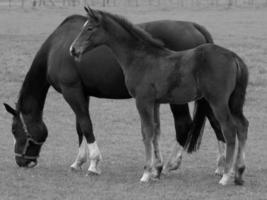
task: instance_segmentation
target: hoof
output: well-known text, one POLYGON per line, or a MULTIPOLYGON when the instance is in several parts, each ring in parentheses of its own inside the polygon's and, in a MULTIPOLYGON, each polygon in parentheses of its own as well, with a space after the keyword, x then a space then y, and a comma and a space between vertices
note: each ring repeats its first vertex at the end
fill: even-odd
POLYGON ((100 170, 98 171, 94 171, 88 170, 86 176, 92 176, 90 175, 94 176, 98 176, 101 175, 101 171, 100 170))
POLYGON ((181 157, 179 160, 178 160, 174 163, 168 162, 167 165, 164 166, 163 169, 162 173, 165 174, 166 174, 172 171, 178 170, 180 168, 182 161, 181 157))
POLYGON ((87 173, 87 177, 89 175, 101 175, 101 170, 99 169, 93 168, 89 168, 87 173))
POLYGON ((141 179, 140 180, 141 183, 148 183, 151 177, 151 173, 149 172, 144 172, 144 173, 141 179))
POLYGON ((159 179, 161 175, 163 168, 162 164, 161 166, 156 167, 157 176, 155 177, 159 179))
POLYGON ((73 172, 81 172, 82 170, 82 168, 80 167, 72 167, 71 165, 70 170, 73 172))
POLYGON ((230 181, 230 176, 228 174, 224 174, 220 181, 219 182, 220 185, 226 186, 230 181))
POLYGON ((101 170, 99 166, 99 163, 100 159, 93 159, 95 160, 91 160, 90 165, 88 169, 88 174, 87 172, 88 176, 90 174, 95 175, 99 175, 101 174, 101 170))
POLYGON ((70 170, 74 172, 78 172, 82 171, 82 167, 78 165, 75 163, 74 163, 70 166, 70 170))
POLYGON ((160 177, 157 177, 151 176, 150 181, 151 183, 151 181, 156 182, 160 180, 160 177))
POLYGON ((235 182, 234 180, 235 184, 240 186, 244 185, 244 180, 239 178, 235 178, 235 182))
POLYGON ((152 172, 152 178, 156 179, 160 179, 161 174, 163 170, 163 166, 162 165, 160 166, 155 167, 153 171, 152 172))

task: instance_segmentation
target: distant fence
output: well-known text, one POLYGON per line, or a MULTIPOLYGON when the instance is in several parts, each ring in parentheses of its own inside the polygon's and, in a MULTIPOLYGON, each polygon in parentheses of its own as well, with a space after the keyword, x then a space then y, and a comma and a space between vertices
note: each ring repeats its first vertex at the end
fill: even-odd
POLYGON ((20 7, 29 6, 35 7, 42 6, 68 6, 87 5, 108 7, 117 6, 130 6, 134 7, 145 6, 172 6, 184 8, 190 8, 221 7, 225 7, 229 8, 234 7, 256 7, 267 6, 267 0, 0 0, 0 5, 6 5, 10 7, 15 6, 22 6, 20 7))

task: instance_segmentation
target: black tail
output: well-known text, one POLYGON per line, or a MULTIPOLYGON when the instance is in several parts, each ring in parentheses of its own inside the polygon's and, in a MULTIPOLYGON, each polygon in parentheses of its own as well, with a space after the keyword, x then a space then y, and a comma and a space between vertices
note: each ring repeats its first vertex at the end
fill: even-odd
POLYGON ((204 127, 206 119, 206 110, 209 109, 209 106, 205 99, 200 99, 195 102, 195 106, 194 110, 193 121, 192 125, 189 130, 186 142, 184 146, 185 150, 189 153, 191 153, 198 150, 200 146, 204 130, 204 127))
POLYGON ((213 39, 211 35, 205 27, 200 25, 196 23, 194 23, 194 27, 205 37, 206 41, 206 43, 214 43, 213 39))
MULTIPOLYGON (((188 133, 187 139, 185 143, 184 147, 188 153, 191 153, 198 150, 200 146, 204 130, 205 120, 206 122, 207 111, 211 109, 210 108, 206 100, 202 99, 195 101, 194 115, 193 118, 193 122, 188 133)), ((206 28, 198 24, 194 23, 195 28, 205 37, 207 43, 213 43, 213 39, 211 35, 207 30, 206 28)))
POLYGON ((241 119, 243 119, 243 108, 245 101, 246 90, 248 83, 248 75, 249 77, 248 69, 246 65, 240 57, 235 54, 234 57, 236 62, 237 68, 237 79, 235 88, 233 92, 230 97, 229 104, 230 109, 232 114, 237 117, 241 119))

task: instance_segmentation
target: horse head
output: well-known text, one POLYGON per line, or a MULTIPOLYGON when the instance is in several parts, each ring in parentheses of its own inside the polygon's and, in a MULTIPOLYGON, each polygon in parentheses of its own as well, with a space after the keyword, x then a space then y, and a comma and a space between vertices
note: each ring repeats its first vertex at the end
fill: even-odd
POLYGON ((107 38, 104 27, 102 23, 102 16, 100 12, 93 10, 89 7, 85 7, 85 9, 87 13, 87 19, 83 26, 81 31, 72 43, 69 50, 70 51, 70 55, 74 57, 79 60, 82 55, 86 52, 91 50, 97 46, 98 46, 105 43, 105 41, 107 38))
POLYGON ((5 108, 8 113, 12 114, 13 118, 12 125, 12 132, 14 139, 14 146, 15 158, 16 162, 19 167, 24 167, 31 168, 36 166, 39 155, 41 148, 47 137, 47 129, 45 125, 42 121, 38 120, 29 120, 29 116, 23 114, 17 109, 12 108, 10 105, 4 103, 5 108))

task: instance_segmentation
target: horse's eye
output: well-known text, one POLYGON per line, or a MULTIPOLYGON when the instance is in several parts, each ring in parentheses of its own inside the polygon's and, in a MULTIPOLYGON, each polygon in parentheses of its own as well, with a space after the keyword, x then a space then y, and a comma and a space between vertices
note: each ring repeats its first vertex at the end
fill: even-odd
POLYGON ((87 29, 88 31, 92 31, 94 27, 90 26, 88 26, 87 29))

